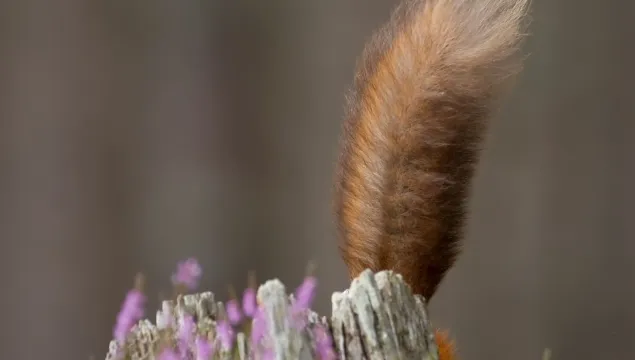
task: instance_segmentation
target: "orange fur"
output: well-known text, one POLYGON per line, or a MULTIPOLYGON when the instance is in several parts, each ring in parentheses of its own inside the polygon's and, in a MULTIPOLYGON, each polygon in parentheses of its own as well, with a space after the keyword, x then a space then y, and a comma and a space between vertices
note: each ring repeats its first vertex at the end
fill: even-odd
POLYGON ((366 47, 357 71, 344 126, 336 184, 335 203, 340 239, 340 249, 352 278, 367 268, 376 271, 391 269, 401 274, 414 291, 429 300, 447 271, 454 263, 465 217, 466 197, 469 191, 474 165, 478 159, 478 149, 492 105, 505 88, 506 80, 520 68, 513 55, 518 47, 528 0, 407 0, 396 10, 387 26, 380 30, 366 47))
POLYGON ((439 356, 439 360, 457 360, 455 346, 453 341, 449 337, 448 333, 444 331, 437 330, 435 333, 435 341, 437 345, 439 356))

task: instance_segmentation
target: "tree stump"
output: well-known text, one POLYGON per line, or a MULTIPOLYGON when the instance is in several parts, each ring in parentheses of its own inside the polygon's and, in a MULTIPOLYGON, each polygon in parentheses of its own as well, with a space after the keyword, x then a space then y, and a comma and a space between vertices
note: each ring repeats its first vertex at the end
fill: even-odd
MULTIPOLYGON (((278 280, 270 280, 259 287, 257 295, 267 326, 268 335, 267 348, 275 353, 274 360, 316 359, 316 343, 309 329, 319 325, 325 326, 332 336, 333 347, 339 359, 366 359, 370 360, 397 359, 411 359, 438 360, 438 353, 433 330, 427 316, 425 301, 421 296, 413 295, 401 276, 390 271, 384 271, 374 274, 369 269, 352 281, 350 288, 342 292, 335 292, 332 296, 332 313, 330 317, 321 317, 309 310, 305 315, 306 328, 298 328, 289 320, 288 311, 294 300, 286 291, 285 286, 278 280)), ((216 301, 211 291, 196 294, 179 296, 176 301, 164 301, 154 324, 148 320, 142 320, 133 328, 124 345, 112 340, 105 360, 116 360, 120 350, 125 350, 127 360, 151 360, 157 358, 158 348, 162 336, 169 341, 175 341, 176 330, 186 314, 192 316, 195 321, 198 333, 217 340, 216 324, 220 314, 224 313, 224 304, 216 301)), ((238 333, 235 340, 236 352, 222 351, 214 353, 213 359, 262 359, 261 347, 252 348, 246 334, 238 333)), ((188 356, 195 360, 193 347, 188 356)))

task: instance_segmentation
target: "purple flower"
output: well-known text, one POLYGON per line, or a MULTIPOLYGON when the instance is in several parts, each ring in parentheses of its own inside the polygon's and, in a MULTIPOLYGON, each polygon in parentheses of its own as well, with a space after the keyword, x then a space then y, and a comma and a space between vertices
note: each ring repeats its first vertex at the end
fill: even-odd
POLYGON ((198 336, 196 340, 196 360, 209 360, 213 352, 213 348, 209 341, 203 337, 199 336, 198 336))
POLYGON ((271 360, 275 359, 275 352, 271 349, 264 349, 266 350, 262 350, 261 360, 271 360))
POLYGON ((228 319, 231 324, 234 325, 238 324, 242 320, 242 316, 239 305, 237 300, 231 300, 226 303, 226 310, 228 319))
POLYGON ((266 319, 263 315, 265 314, 260 308, 256 308, 252 323, 251 336, 251 341, 253 346, 255 347, 265 335, 267 330, 267 326, 266 319))
POLYGON ((179 339, 182 343, 187 344, 191 341, 195 325, 192 316, 188 315, 184 315, 181 325, 179 329, 179 339))
POLYGON ((169 348, 164 348, 159 356, 159 360, 181 360, 178 355, 173 349, 169 348))
POLYGON ((145 297, 141 291, 136 289, 132 289, 128 293, 125 299, 120 312, 117 317, 117 321, 113 331, 115 339, 120 342, 124 341, 128 333, 136 323, 140 320, 144 313, 145 297))
POLYGON ((316 350, 321 359, 326 360, 332 360, 336 358, 333 349, 332 339, 325 327, 321 325, 317 325, 313 330, 316 343, 316 350))
POLYGON ((257 306, 256 297, 256 291, 252 288, 246 288, 243 294, 243 298, 242 305, 243 311, 246 316, 252 317, 255 315, 257 306))
POLYGON ((217 324, 216 328, 222 345, 226 349, 228 350, 232 348, 234 337, 234 331, 230 323, 224 320, 220 320, 217 324))
POLYGON ((295 301, 293 305, 293 312, 300 312, 305 310, 309 308, 312 302, 315 295, 315 291, 317 286, 317 279, 313 276, 307 276, 302 283, 298 288, 295 293, 295 301))
POLYGON ((325 360, 334 360, 337 358, 332 348, 333 347, 321 345, 323 346, 318 347, 317 350, 320 359, 325 360))
POLYGON ((194 290, 198 286, 198 282, 202 273, 202 269, 196 259, 191 258, 186 260, 179 263, 177 269, 176 273, 172 277, 172 282, 176 285, 184 285, 190 290, 194 290))
POLYGON ((303 330, 306 326, 308 322, 308 321, 307 317, 304 312, 298 312, 300 313, 290 314, 290 318, 291 326, 298 330, 303 330))

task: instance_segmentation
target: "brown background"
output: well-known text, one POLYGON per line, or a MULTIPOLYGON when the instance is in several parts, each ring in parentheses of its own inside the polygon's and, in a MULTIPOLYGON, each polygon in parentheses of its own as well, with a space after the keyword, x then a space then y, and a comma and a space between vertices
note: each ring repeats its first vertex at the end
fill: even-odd
MULTIPOLYGON (((0 2, 0 258, 3 277, 1 359, 84 359, 105 354, 116 312, 136 270, 148 274, 151 295, 169 288, 169 274, 177 261, 192 254, 200 258, 206 271, 203 286, 224 294, 228 282, 243 287, 247 270, 255 269, 261 279, 278 276, 290 286, 299 283, 307 260, 316 259, 321 283, 317 310, 328 311, 331 292, 346 287, 345 269, 336 251, 329 198, 345 91, 351 83, 354 63, 371 31, 386 20, 395 1, 375 0, 268 1, 191 0, 5 0, 0 2)), ((526 70, 493 125, 476 182, 464 254, 431 305, 434 321, 458 338, 462 359, 538 360, 544 347, 553 347, 554 359, 632 359, 635 355, 635 228, 633 221, 635 198, 635 112, 633 82, 635 4, 624 0, 535 0, 526 70)))

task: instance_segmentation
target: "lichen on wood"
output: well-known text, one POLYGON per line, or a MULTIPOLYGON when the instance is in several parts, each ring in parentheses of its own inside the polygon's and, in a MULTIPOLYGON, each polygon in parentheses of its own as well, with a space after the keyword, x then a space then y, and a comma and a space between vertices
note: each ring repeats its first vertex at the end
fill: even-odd
MULTIPOLYGON (((238 332, 234 345, 239 351, 221 351, 214 354, 214 359, 261 359, 265 350, 273 351, 275 360, 316 359, 316 343, 312 332, 306 330, 320 325, 325 326, 331 334, 334 348, 339 359, 366 359, 371 360, 394 359, 410 359, 439 360, 433 331, 427 316, 425 301, 422 297, 413 294, 400 275, 387 270, 374 274, 369 269, 353 280, 349 289, 332 294, 332 313, 330 317, 321 317, 311 311, 302 314, 305 327, 295 327, 289 317, 289 308, 295 301, 292 295, 288 295, 285 286, 278 280, 270 280, 261 285, 257 292, 258 300, 267 324, 267 337, 264 345, 253 348, 247 336, 238 332)), ((152 360, 157 358, 160 345, 166 341, 160 337, 168 337, 167 342, 175 342, 177 327, 187 314, 195 320, 198 334, 217 340, 216 323, 224 311, 224 304, 216 301, 211 291, 195 294, 179 296, 176 301, 164 301, 154 324, 148 320, 142 320, 132 330, 124 345, 112 340, 105 360, 115 360, 123 348, 129 360, 152 360)), ((190 348, 189 355, 193 359, 194 350, 190 348)))

